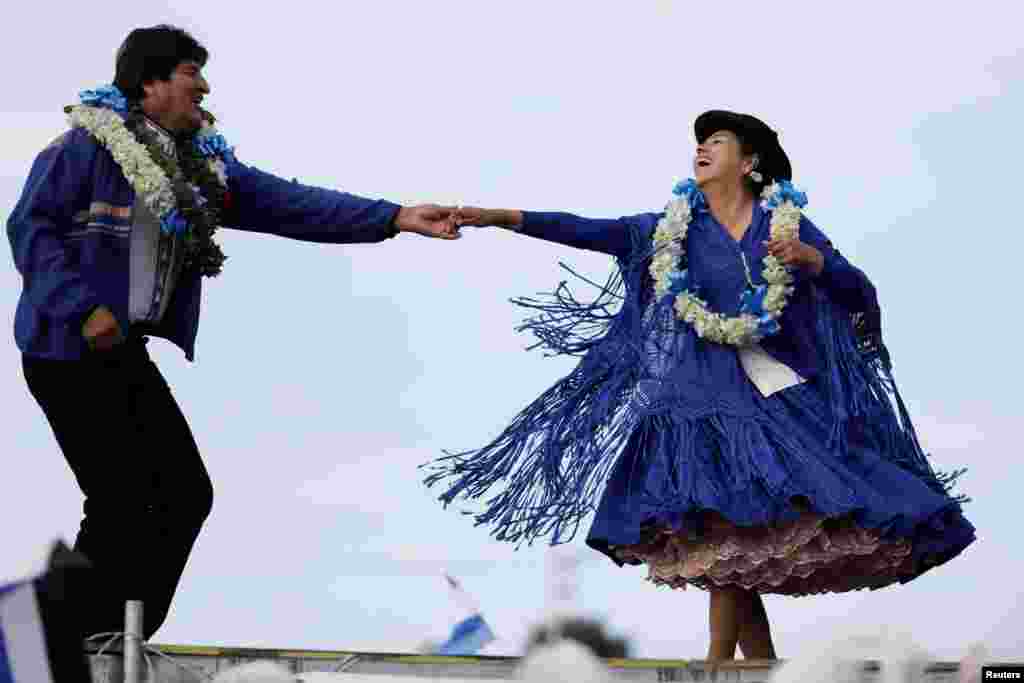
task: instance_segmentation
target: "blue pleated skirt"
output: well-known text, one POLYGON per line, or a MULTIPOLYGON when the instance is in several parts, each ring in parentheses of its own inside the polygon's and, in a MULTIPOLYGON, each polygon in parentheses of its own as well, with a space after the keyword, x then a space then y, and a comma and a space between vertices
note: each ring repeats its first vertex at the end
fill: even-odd
POLYGON ((900 450, 916 447, 904 436, 894 439, 883 411, 842 420, 839 435, 824 382, 814 379, 763 398, 755 389, 730 350, 706 346, 712 352, 694 361, 704 381, 728 395, 714 407, 684 416, 654 410, 637 425, 610 475, 586 542, 619 564, 648 564, 650 581, 679 588, 738 586, 755 592, 799 595, 876 588, 910 580, 958 555, 975 539, 974 527, 965 519, 959 503, 944 492, 936 480, 905 464, 900 450))

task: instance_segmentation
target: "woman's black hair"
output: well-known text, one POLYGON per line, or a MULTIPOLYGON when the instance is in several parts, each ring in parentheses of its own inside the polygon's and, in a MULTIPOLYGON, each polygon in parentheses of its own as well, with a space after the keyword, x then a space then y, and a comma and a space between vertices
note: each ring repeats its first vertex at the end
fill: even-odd
POLYGON ((141 101, 144 96, 143 84, 158 80, 169 80, 176 68, 183 62, 195 62, 201 66, 205 65, 209 56, 208 50, 184 29, 168 25, 160 25, 152 27, 135 29, 128 35, 117 52, 114 84, 131 103, 141 101))

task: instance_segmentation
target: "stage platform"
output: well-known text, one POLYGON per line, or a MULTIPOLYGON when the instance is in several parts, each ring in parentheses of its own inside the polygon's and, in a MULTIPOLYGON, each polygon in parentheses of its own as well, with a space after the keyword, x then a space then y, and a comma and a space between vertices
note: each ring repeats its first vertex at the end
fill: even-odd
MULTIPOLYGON (((388 683, 393 680, 425 679, 460 681, 505 680, 513 678, 519 658, 494 656, 438 656, 372 652, 277 650, 177 645, 152 645, 175 662, 150 654, 155 674, 150 683, 193 683, 210 680, 218 672, 241 665, 256 662, 273 662, 298 675, 319 672, 312 680, 321 681, 332 679, 354 683, 372 680, 388 683), (337 676, 323 676, 333 672, 337 676)), ((607 662, 618 681, 680 682, 763 683, 769 680, 775 662, 740 660, 713 668, 698 660, 612 659, 607 662)), ((90 647, 89 654, 95 683, 122 683, 122 666, 120 646, 114 646, 98 657, 96 647, 90 647)), ((937 662, 929 666, 921 683, 959 683, 959 664, 937 662)), ((863 682, 876 683, 881 680, 877 663, 865 662, 863 682)))

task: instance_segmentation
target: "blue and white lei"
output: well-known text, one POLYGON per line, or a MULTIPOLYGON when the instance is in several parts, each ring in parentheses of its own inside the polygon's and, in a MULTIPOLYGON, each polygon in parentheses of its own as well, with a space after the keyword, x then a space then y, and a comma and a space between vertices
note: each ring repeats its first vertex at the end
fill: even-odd
MULTIPOLYGON (((658 223, 654 236, 655 254, 649 269, 658 299, 671 293, 675 297, 674 308, 678 318, 692 325, 698 336, 712 342, 740 347, 752 345, 780 330, 778 320, 793 291, 794 276, 773 255, 765 255, 762 275, 766 284, 749 286, 742 295, 739 315, 730 317, 713 311, 690 290, 694 284, 685 265, 685 238, 694 211, 706 209, 706 200, 693 178, 676 184, 672 191, 674 196, 667 205, 665 215, 658 223)), ((801 208, 807 204, 807 196, 787 181, 780 181, 763 189, 761 206, 771 212, 771 238, 775 240, 798 239, 801 208)))
MULTIPOLYGON (((188 229, 188 223, 177 210, 177 203, 168 174, 155 162, 146 146, 139 142, 123 123, 129 112, 127 99, 117 87, 112 85, 80 92, 80 105, 67 108, 70 126, 84 128, 105 146, 119 165, 126 178, 149 209, 159 218, 162 230, 167 233, 185 233, 188 229)), ((233 160, 233 149, 205 116, 203 122, 194 139, 194 144, 200 155, 204 157, 223 187, 227 187, 226 162, 233 160)))

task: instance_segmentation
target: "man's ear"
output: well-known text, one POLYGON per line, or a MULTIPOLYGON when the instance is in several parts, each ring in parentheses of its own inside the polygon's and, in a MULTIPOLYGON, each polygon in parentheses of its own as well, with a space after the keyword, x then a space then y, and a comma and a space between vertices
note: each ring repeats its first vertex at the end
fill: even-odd
POLYGON ((155 93, 157 86, 156 80, 151 80, 153 81, 144 82, 140 85, 143 91, 143 100, 151 96, 155 93))

